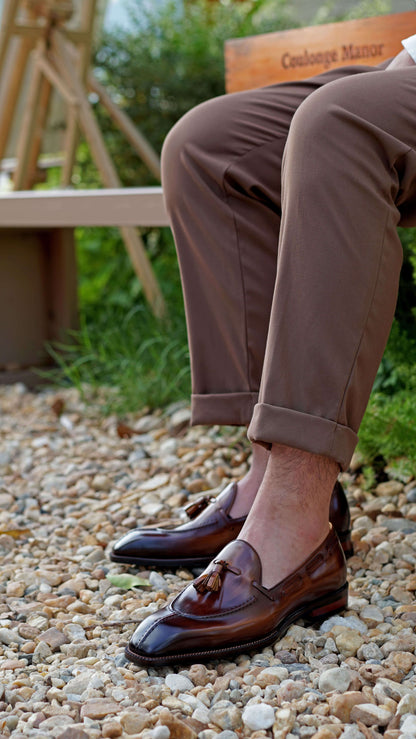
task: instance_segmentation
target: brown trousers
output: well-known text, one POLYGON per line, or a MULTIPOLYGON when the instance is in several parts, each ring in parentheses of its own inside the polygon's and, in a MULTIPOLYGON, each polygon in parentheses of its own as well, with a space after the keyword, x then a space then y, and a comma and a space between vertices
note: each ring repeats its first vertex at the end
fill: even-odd
POLYGON ((192 369, 192 423, 249 425, 249 439, 267 445, 276 442, 332 457, 345 470, 357 441, 357 433, 387 340, 395 308, 402 255, 396 225, 416 225, 416 67, 384 72, 385 63, 379 67, 344 67, 298 83, 287 83, 225 96, 206 102, 186 114, 167 136, 162 158, 164 191, 178 252, 184 294, 192 369))

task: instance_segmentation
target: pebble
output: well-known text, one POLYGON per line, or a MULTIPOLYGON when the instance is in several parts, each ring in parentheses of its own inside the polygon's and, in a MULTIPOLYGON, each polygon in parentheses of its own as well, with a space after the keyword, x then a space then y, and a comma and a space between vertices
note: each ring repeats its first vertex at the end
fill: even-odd
POLYGON ((297 681, 290 679, 283 681, 280 685, 276 691, 276 698, 279 704, 279 705, 287 701, 291 701, 301 697, 305 691, 305 682, 301 680, 297 681))
POLYGON ((166 709, 164 708, 159 711, 159 719, 162 725, 167 727, 169 729, 172 739, 197 739, 198 735, 195 730, 181 719, 171 713, 166 709))
POLYGON ((351 710, 351 717, 353 721, 360 721, 365 724, 363 725, 370 726, 376 725, 382 727, 387 725, 393 717, 393 713, 381 705, 376 705, 369 703, 363 703, 354 706, 351 710))
POLYGON ((66 728, 63 732, 58 734, 56 739, 90 739, 89 733, 83 730, 85 729, 78 727, 73 726, 66 728))
POLYGON ((185 505, 191 493, 198 496, 214 487, 214 494, 247 470, 248 448, 243 429, 189 428, 189 407, 181 402, 160 411, 127 413, 126 425, 137 433, 118 436, 118 418, 100 414, 106 391, 81 399, 76 389, 59 391, 65 410, 66 427, 51 409, 57 393, 47 388, 34 395, 22 386, 0 386, 0 448, 6 462, 0 469, 0 532, 0 595, 0 735, 45 739, 95 739, 117 737, 148 739, 258 739, 269 735, 276 739, 360 739, 414 735, 416 707, 416 605, 416 507, 415 482, 391 480, 363 493, 353 476, 343 473, 351 505, 355 554, 348 562, 350 589, 348 609, 313 629, 298 621, 275 644, 255 654, 236 655, 228 660, 145 670, 127 661, 123 649, 138 621, 154 612, 196 575, 186 568, 136 573, 150 581, 149 587, 126 590, 113 587, 106 574, 123 574, 129 569, 108 559, 110 543, 134 526, 180 522, 179 506, 185 505), (6 532, 30 528, 31 535, 14 538, 6 532))
POLYGON ((360 647, 363 645, 363 637, 359 632, 351 629, 346 629, 336 636, 335 641, 338 651, 345 657, 350 657, 355 655, 360 647))
POLYGON ((102 731, 103 737, 107 737, 110 739, 114 739, 122 734, 122 728, 120 724, 116 721, 111 721, 111 720, 103 723, 102 731))
POLYGON ((166 726, 156 726, 151 732, 151 739, 169 739, 171 735, 171 733, 169 727, 165 725, 166 726))
POLYGON ((149 715, 147 710, 139 708, 134 708, 134 710, 122 713, 119 717, 123 731, 127 734, 138 734, 147 726, 149 719, 149 715))
POLYGON ((23 642, 23 638, 13 629, 5 628, 0 628, 0 641, 1 643, 9 646, 13 644, 20 644, 23 642))
POLYGON ((46 659, 52 655, 52 650, 46 642, 40 641, 42 642, 38 643, 34 651, 32 660, 34 665, 35 664, 43 663, 46 659))
POLYGON ((194 686, 191 680, 184 675, 176 674, 171 673, 166 676, 165 680, 166 684, 172 692, 183 692, 191 690, 194 686))
POLYGON ((163 576, 156 572, 152 571, 149 576, 149 581, 152 586, 156 591, 169 592, 169 585, 163 576))
POLYGON ((342 694, 334 694, 329 697, 329 702, 330 714, 340 719, 344 723, 349 723, 352 709, 355 705, 366 702, 366 699, 360 691, 348 691, 342 694))
POLYGON ((224 730, 226 729, 233 730, 240 728, 242 723, 241 711, 229 701, 225 700, 220 700, 209 710, 209 718, 210 722, 224 730))
POLYGON ((380 677, 377 683, 383 690, 387 696, 398 702, 404 697, 408 695, 413 692, 411 687, 408 687, 399 683, 388 678, 380 677))
POLYGON ((397 495, 402 492, 404 487, 403 483, 393 480, 381 483, 376 486, 375 491, 376 495, 381 496, 393 496, 397 495))
POLYGON ((408 713, 411 714, 416 714, 416 691, 407 695, 401 698, 397 706, 396 713, 398 715, 404 715, 408 713))
POLYGON ((271 666, 266 668, 259 673, 256 678, 256 684, 263 688, 264 688, 268 685, 281 683, 283 680, 287 679, 289 674, 288 670, 287 668, 275 665, 277 666, 271 666))
POLYGON ((340 736, 340 739, 366 739, 366 736, 360 731, 358 727, 353 725, 348 725, 344 730, 340 736))
POLYGON ((101 719, 110 714, 119 712, 120 708, 118 703, 104 699, 98 699, 94 700, 88 700, 81 706, 81 718, 101 719))
POLYGON ((412 736, 416 736, 416 716, 412 716, 408 715, 410 716, 406 716, 404 720, 401 724, 400 728, 403 733, 408 733, 412 736))
POLYGON ((368 629, 366 625, 358 618, 355 616, 342 617, 344 616, 335 615, 328 619, 321 624, 320 629, 320 633, 326 633, 333 630, 334 627, 342 627, 346 629, 357 631, 360 633, 366 633, 368 629))
POLYGON ((245 726, 252 730, 268 729, 273 725, 275 717, 273 706, 263 703, 247 706, 242 715, 242 720, 245 726))
POLYGON ((45 642, 49 646, 52 651, 59 649, 62 645, 68 643, 68 639, 66 635, 61 631, 55 627, 51 627, 44 632, 40 634, 38 638, 41 642, 45 642))
POLYGON ((360 619, 370 628, 376 627, 379 624, 384 622, 384 615, 381 609, 376 606, 372 605, 366 605, 360 612, 360 619))
POLYGON ((325 693, 335 690, 342 692, 347 691, 352 681, 353 677, 350 670, 345 667, 338 667, 334 668, 331 668, 325 671, 320 675, 319 682, 319 690, 325 693))
POLYGON ((6 595, 19 598, 23 596, 26 589, 25 583, 21 582, 9 582, 6 587, 6 595))
POLYGON ((369 642, 362 645, 357 651, 357 657, 361 660, 367 661, 368 660, 383 660, 383 654, 380 648, 377 644, 373 642, 369 642))

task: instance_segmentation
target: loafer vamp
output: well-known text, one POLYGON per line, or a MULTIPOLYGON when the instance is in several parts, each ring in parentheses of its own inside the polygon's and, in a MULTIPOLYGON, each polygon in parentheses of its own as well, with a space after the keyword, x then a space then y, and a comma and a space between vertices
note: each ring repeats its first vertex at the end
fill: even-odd
POLYGON ((278 637, 292 621, 311 612, 318 607, 326 609, 326 604, 346 604, 346 573, 345 560, 336 535, 332 531, 315 560, 315 569, 308 563, 273 589, 267 590, 261 586, 261 563, 255 550, 243 541, 231 542, 213 562, 227 562, 227 569, 224 565, 220 575, 221 583, 216 591, 203 590, 206 578, 204 574, 190 585, 165 608, 146 619, 136 630, 126 651, 127 656, 135 661, 161 664, 188 657, 209 657, 222 656, 227 653, 263 646, 278 637), (202 592, 197 591, 200 585, 202 592))

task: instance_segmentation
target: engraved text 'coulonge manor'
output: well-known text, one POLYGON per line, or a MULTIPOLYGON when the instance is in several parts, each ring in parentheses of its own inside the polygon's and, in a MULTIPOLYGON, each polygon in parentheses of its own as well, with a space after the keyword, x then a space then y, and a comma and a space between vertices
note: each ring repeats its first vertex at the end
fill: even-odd
POLYGON ((284 69, 301 67, 317 65, 323 65, 327 70, 331 65, 340 61, 347 63, 350 61, 370 59, 375 57, 382 56, 384 43, 358 46, 351 44, 344 45, 340 48, 311 52, 306 49, 301 53, 292 55, 287 52, 282 55, 281 62, 284 69))

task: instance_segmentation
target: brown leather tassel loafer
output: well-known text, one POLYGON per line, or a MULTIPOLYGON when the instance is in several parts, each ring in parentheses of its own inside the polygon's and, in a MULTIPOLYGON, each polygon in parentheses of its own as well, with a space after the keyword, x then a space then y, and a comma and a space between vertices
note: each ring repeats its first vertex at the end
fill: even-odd
POLYGON ((137 664, 154 666, 187 661, 196 661, 227 658, 232 654, 261 649, 281 637, 290 624, 300 618, 312 621, 325 618, 345 608, 347 604, 348 591, 345 556, 333 527, 326 539, 296 571, 273 588, 267 589, 261 585, 262 573, 260 558, 252 546, 241 540, 234 541, 226 546, 203 574, 187 587, 167 606, 146 618, 137 628, 126 649, 126 657, 137 664))
MULTIPOLYGON (((229 514, 237 491, 237 483, 230 483, 221 494, 216 497, 204 496, 186 508, 190 521, 175 528, 140 528, 132 530, 121 538, 114 546, 110 555, 112 561, 131 564, 138 566, 171 567, 186 566, 190 568, 206 566, 219 551, 238 536, 247 517, 231 518, 229 514)), ((337 481, 332 495, 330 510, 330 520, 337 532, 346 556, 352 555, 353 551, 350 532, 350 514, 347 500, 341 484, 337 481)))

